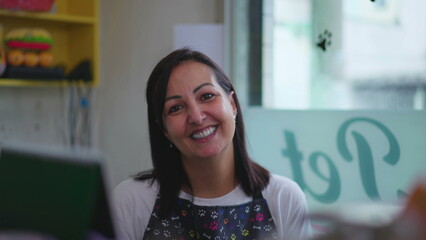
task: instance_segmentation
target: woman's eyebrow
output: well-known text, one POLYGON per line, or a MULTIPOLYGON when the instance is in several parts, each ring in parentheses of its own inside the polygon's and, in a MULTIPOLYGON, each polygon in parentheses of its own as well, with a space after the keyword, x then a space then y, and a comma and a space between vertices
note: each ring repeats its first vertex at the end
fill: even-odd
POLYGON ((181 99, 182 97, 183 96, 175 95, 173 96, 167 97, 165 100, 165 102, 172 99, 181 99))
MULTIPOLYGON (((204 83, 196 87, 193 91, 194 94, 203 87, 206 86, 210 85, 211 86, 215 86, 211 83, 207 82, 208 83, 204 83)), ((165 102, 172 99, 180 99, 183 97, 179 95, 175 95, 173 96, 167 97, 165 100, 165 102)))
POLYGON ((214 86, 212 83, 208 82, 209 83, 204 83, 195 88, 193 91, 194 94, 203 87, 208 85, 213 86, 214 86))

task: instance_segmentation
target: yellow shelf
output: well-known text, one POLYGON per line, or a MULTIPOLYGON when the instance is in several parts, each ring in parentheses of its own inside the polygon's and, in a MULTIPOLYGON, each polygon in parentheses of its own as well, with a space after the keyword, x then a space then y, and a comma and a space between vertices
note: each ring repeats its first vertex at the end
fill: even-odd
MULTIPOLYGON (((99 0, 55 0, 54 12, 31 12, 19 10, 10 10, 0 9, 0 44, 3 44, 1 33, 6 34, 13 29, 20 28, 42 28, 49 32, 53 40, 53 44, 49 51, 54 57, 54 61, 53 66, 63 66, 65 74, 69 73, 82 61, 89 60, 91 64, 91 72, 93 77, 93 81, 86 83, 81 82, 77 84, 91 87, 99 85, 99 0)), ((29 87, 43 87, 70 86, 69 82, 65 80, 61 81, 24 79, 0 78, 0 87, 4 86, 29 87)), ((10 49, 3 45, 6 52, 10 49)))
POLYGON ((81 87, 85 86, 88 87, 92 87, 95 85, 91 82, 75 81, 71 83, 67 80, 38 80, 18 79, 14 79, 0 78, 0 86, 7 87, 61 87, 76 86, 81 87))
POLYGON ((96 19, 89 17, 73 15, 62 14, 48 13, 34 13, 22 11, 16 11, 0 10, 0 18, 20 19, 31 20, 42 20, 60 23, 64 23, 85 24, 94 24, 96 21, 96 19))

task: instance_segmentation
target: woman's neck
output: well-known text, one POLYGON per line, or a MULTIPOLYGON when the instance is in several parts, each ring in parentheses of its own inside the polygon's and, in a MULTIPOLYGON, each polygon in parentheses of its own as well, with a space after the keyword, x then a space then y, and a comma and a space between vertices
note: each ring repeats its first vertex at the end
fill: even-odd
POLYGON ((196 197, 205 198, 213 198, 220 197, 232 191, 239 184, 235 174, 235 164, 233 154, 231 156, 218 158, 204 159, 183 159, 183 164, 191 186, 184 186, 182 190, 196 197))

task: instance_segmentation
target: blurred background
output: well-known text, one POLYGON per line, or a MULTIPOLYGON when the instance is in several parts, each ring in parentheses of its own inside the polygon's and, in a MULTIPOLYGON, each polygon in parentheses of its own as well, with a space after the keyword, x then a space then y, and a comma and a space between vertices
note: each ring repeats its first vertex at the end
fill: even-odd
MULTIPOLYGON (((174 49, 185 46, 204 51, 223 67, 235 86, 244 110, 250 148, 253 158, 275 173, 295 179, 305 192, 311 209, 321 209, 353 203, 377 203, 396 204, 406 197, 416 180, 426 172, 426 111, 426 2, 422 0, 218 0, 207 1, 191 0, 122 1, 101 0, 94 2, 96 44, 88 49, 76 47, 71 51, 95 51, 94 75, 100 79, 95 85, 37 86, 17 86, 0 83, 0 142, 12 142, 94 149, 102 154, 106 168, 108 187, 111 191, 117 184, 137 172, 151 168, 145 96, 145 86, 151 70, 160 59, 174 49)), ((60 12, 60 6, 53 7, 51 13, 60 12)), ((79 34, 84 38, 84 31, 79 34)))

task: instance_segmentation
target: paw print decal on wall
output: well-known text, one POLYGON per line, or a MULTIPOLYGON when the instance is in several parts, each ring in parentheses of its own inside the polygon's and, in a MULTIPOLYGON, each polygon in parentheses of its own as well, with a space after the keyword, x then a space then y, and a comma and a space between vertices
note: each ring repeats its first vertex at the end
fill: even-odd
POLYGON ((331 41, 332 33, 327 30, 326 30, 321 34, 319 34, 318 39, 319 40, 317 44, 316 44, 318 47, 324 51, 326 51, 328 47, 330 47, 332 42, 331 41))

